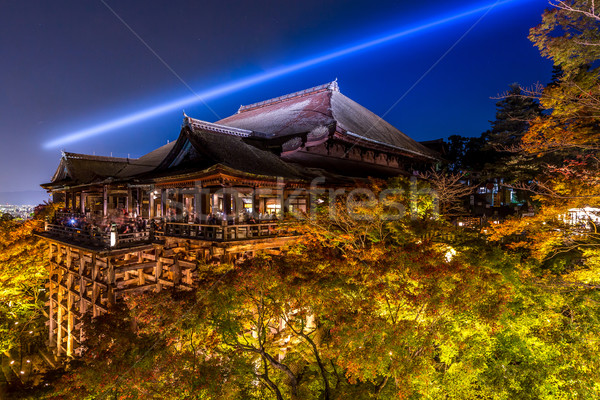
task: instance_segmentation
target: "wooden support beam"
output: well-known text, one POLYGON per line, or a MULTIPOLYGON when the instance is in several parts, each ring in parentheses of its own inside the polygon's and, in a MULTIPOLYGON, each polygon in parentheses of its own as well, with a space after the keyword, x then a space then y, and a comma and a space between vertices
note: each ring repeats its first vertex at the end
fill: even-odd
POLYGON ((66 353, 67 357, 71 357, 73 354, 73 344, 74 336, 73 338, 74 318, 73 306, 74 300, 74 293, 70 290, 67 296, 67 351, 66 353))
POLYGON ((154 283, 150 284, 147 284, 139 286, 137 286, 129 288, 117 289, 115 292, 119 294, 130 293, 138 292, 155 289, 156 285, 154 283))
MULTIPOLYGON (((62 341, 63 337, 62 333, 63 313, 63 308, 59 306, 57 309, 56 322, 56 336, 57 352, 57 356, 60 356, 62 353, 62 341)), ((63 290, 60 284, 62 278, 63 270, 59 269, 57 280, 57 303, 60 305, 63 299, 63 290)))
POLYGON ((163 269, 163 263, 160 256, 160 250, 157 250, 156 254, 156 258, 157 260, 154 272, 154 276, 156 284, 156 286, 155 290, 159 293, 162 289, 162 286, 160 282, 160 279, 162 275, 163 269))
POLYGON ((107 275, 106 282, 110 289, 110 286, 115 284, 115 268, 113 263, 110 259, 108 260, 107 275))
MULTIPOLYGON (((54 302, 51 300, 56 293, 56 284, 52 280, 54 267, 50 263, 50 281, 48 286, 49 292, 49 308, 48 312, 49 324, 49 346, 51 347, 55 346, 55 340, 54 331, 56 327, 55 320, 55 311, 54 302)), ((52 258, 53 247, 51 244, 49 247, 49 255, 50 261, 52 258)))

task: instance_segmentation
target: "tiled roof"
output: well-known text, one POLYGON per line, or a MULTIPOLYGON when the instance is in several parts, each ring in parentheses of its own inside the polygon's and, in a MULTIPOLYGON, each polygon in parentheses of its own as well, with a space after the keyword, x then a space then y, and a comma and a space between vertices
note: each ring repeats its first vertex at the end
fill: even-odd
POLYGON ((242 172, 258 175, 277 177, 277 176, 294 179, 303 179, 303 173, 298 169, 282 160, 270 151, 262 150, 245 142, 242 137, 236 134, 223 132, 219 125, 193 120, 188 117, 188 122, 183 128, 179 138, 169 154, 165 158, 159 167, 160 170, 192 167, 202 170, 217 164, 242 172))
POLYGON ((433 152, 412 139, 372 112, 347 97, 340 92, 336 81, 324 85, 257 103, 241 107, 238 113, 216 122, 221 125, 269 134, 275 137, 311 132, 335 125, 337 131, 343 134, 349 132, 354 135, 384 145, 389 145, 391 149, 405 150, 409 153, 420 155, 429 158, 435 158, 433 152))

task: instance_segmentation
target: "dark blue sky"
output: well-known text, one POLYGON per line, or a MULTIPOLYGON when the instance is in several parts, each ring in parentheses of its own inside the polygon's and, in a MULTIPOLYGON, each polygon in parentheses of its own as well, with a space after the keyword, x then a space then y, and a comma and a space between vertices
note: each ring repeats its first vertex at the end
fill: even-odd
MULTIPOLYGON (((0 136, 0 191, 36 190, 39 184, 49 181, 59 161, 60 148, 46 149, 44 144, 58 137, 192 94, 188 88, 100 1, 20 1, 4 0, 0 5, 0 136)), ((338 79, 341 92, 376 113, 416 140, 427 140, 457 134, 474 137, 489 128, 489 120, 494 119, 496 100, 489 98, 505 90, 513 82, 529 85, 550 80, 551 62, 543 59, 527 39, 528 29, 538 23, 547 2, 542 0, 517 0, 497 6, 473 27, 485 11, 277 78, 207 102, 214 113, 201 103, 184 107, 188 115, 213 122, 236 112, 240 104, 248 104, 338 79), (456 46, 393 109, 389 109, 452 46, 456 46), (464 38, 455 44, 470 29, 464 38)), ((430 0, 420 1, 327 0, 281 1, 105 1, 196 93, 241 78, 296 62, 491 3, 478 1, 430 0)), ((180 109, 166 114, 64 146, 65 151, 137 157, 177 137, 182 118, 180 109)))

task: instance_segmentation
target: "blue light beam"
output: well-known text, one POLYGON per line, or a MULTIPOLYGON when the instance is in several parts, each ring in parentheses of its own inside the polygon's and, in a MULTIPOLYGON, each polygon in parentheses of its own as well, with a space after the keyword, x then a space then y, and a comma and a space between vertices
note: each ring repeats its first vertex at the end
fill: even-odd
POLYGON ((44 148, 53 148, 75 142, 120 128, 176 110, 180 110, 186 106, 199 102, 217 98, 290 73, 310 67, 363 50, 395 40, 485 11, 492 8, 516 1, 517 0, 503 0, 466 11, 417 26, 360 43, 289 65, 277 68, 237 80, 230 83, 214 87, 198 93, 150 108, 101 124, 82 130, 71 133, 46 143, 44 148))

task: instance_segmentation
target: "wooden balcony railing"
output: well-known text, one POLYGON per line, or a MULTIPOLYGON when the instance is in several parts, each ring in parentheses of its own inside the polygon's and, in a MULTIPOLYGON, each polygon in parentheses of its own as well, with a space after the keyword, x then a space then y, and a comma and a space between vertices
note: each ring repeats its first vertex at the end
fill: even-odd
POLYGON ((46 233, 63 238, 68 239, 73 242, 105 248, 121 248, 146 242, 150 242, 152 237, 150 229, 138 232, 126 233, 119 233, 115 231, 107 232, 100 231, 93 228, 79 228, 54 224, 46 224, 45 229, 46 233))
POLYGON ((76 218, 74 219, 81 218, 85 218, 85 214, 79 212, 63 211, 56 211, 55 216, 56 220, 65 219, 69 219, 76 218))
POLYGON ((143 231, 128 233, 119 233, 114 229, 109 232, 99 230, 95 227, 85 228, 80 228, 56 224, 46 223, 45 228, 46 233, 57 237, 67 239, 71 242, 103 248, 121 248, 138 245, 142 243, 148 243, 155 239, 169 236, 220 242, 249 239, 272 237, 281 232, 281 226, 276 222, 267 222, 252 224, 228 225, 200 224, 166 222, 157 226, 155 230, 148 228, 143 231))
POLYGON ((277 234, 278 223, 274 222, 250 224, 232 225, 222 225, 200 224, 166 222, 164 236, 171 236, 191 238, 202 240, 217 241, 227 241, 249 239, 273 236, 277 234))

